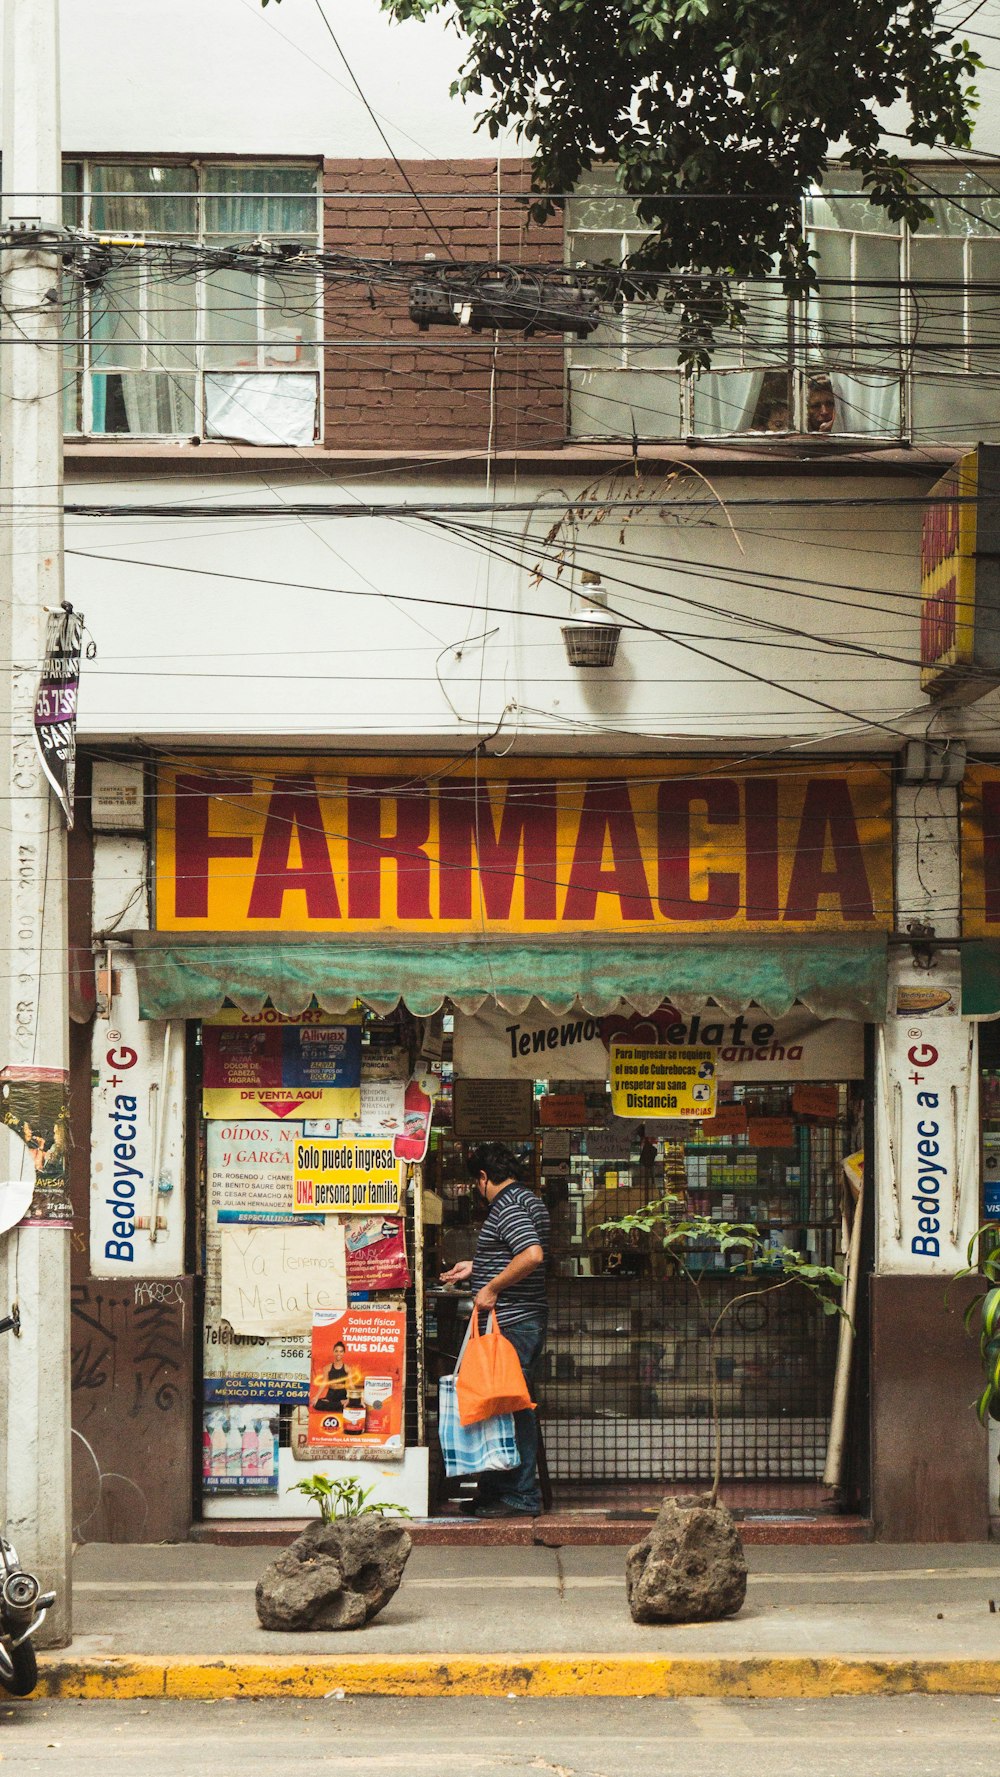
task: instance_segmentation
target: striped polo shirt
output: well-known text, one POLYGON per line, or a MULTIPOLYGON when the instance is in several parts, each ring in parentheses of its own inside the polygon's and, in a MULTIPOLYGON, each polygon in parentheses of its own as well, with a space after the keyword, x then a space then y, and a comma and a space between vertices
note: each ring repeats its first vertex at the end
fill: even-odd
MULTIPOLYGON (((513 1182, 505 1187, 493 1201, 480 1231, 473 1264, 471 1287, 474 1294, 498 1276, 516 1255, 533 1245, 541 1245, 546 1263, 549 1251, 550 1219, 546 1206, 535 1193, 519 1183, 513 1182)), ((499 1293, 496 1312, 498 1324, 502 1326, 527 1318, 546 1314, 545 1267, 543 1262, 528 1277, 499 1293)))

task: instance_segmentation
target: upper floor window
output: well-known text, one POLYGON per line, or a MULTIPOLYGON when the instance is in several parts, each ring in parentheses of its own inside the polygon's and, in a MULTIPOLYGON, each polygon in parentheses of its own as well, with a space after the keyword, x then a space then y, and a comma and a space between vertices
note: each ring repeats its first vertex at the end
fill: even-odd
MULTIPOLYGON (((805 220, 815 248, 820 287, 806 301, 786 301, 777 280, 742 287, 745 321, 737 332, 720 337, 710 372, 688 374, 679 368, 672 321, 654 301, 630 304, 589 340, 569 346, 570 427, 574 435, 668 439, 790 432, 843 437, 941 440, 1000 439, 1000 352, 992 329, 1000 277, 1000 188, 974 168, 934 165, 914 172, 926 187, 934 218, 915 232, 871 206, 849 174, 834 170, 829 188, 806 201, 805 220)), ((576 198, 567 206, 567 258, 573 264, 620 260, 644 238, 629 199, 602 195, 600 176, 593 194, 576 198)))
MULTIPOLYGON (((91 282, 66 279, 66 431, 94 435, 226 438, 258 444, 309 444, 318 436, 321 293, 317 278, 290 263, 286 272, 260 273, 231 268, 192 271, 171 265, 166 253, 160 263, 126 260, 91 282)), ((93 160, 65 164, 65 222, 91 233, 221 248, 245 245, 259 238, 316 249, 320 243, 319 174, 316 164, 93 160)))

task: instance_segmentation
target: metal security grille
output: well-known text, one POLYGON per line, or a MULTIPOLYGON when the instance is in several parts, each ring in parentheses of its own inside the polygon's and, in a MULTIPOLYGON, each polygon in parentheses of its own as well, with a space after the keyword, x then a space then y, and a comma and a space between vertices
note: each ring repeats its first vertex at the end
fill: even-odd
POLYGON ((816 1479, 823 1473, 836 1346, 836 1328, 806 1292, 794 1289, 747 1300, 733 1307, 722 1323, 712 1359, 704 1318, 714 1319, 740 1286, 730 1277, 708 1278, 700 1285, 700 1304, 684 1279, 555 1278, 550 1284, 550 1326, 539 1402, 550 1473, 558 1482, 697 1482, 712 1475, 712 1362, 720 1397, 724 1476, 736 1480, 816 1479))

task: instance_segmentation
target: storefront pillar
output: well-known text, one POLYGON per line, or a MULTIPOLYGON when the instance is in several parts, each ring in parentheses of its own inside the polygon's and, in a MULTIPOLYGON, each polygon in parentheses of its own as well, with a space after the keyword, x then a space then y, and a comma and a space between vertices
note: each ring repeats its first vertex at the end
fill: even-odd
POLYGON ((957 934, 960 891, 957 810, 954 792, 931 786, 900 787, 897 793, 897 926, 914 940, 894 947, 890 963, 888 1018, 879 1034, 875 1098, 876 1265, 871 1284, 872 1513, 877 1537, 892 1541, 974 1541, 988 1536, 987 1446, 971 1405, 978 1393, 978 1346, 965 1332, 961 1315, 971 1289, 948 1282, 967 1262, 967 1245, 980 1220, 978 1059, 977 1026, 962 1015, 958 946, 946 943, 957 934))
POLYGON ((90 1188, 86 1217, 87 1265, 73 1286, 74 1525, 88 1540, 155 1541, 184 1537, 191 1523, 191 1452, 194 1379, 194 1278, 186 1274, 185 1033, 183 1021, 141 1021, 136 956, 123 932, 147 926, 147 847, 142 836, 98 834, 94 846, 93 924, 99 991, 92 1036, 90 1188))

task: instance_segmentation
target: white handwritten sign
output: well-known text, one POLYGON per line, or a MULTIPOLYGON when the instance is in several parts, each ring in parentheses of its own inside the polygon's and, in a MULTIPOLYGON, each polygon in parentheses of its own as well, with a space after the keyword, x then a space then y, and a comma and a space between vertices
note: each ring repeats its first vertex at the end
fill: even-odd
POLYGON ((342 1222, 328 1217, 322 1226, 266 1226, 222 1225, 219 1229, 221 1252, 221 1317, 236 1333, 280 1336, 310 1332, 316 1312, 338 1312, 347 1307, 344 1229, 342 1222))

